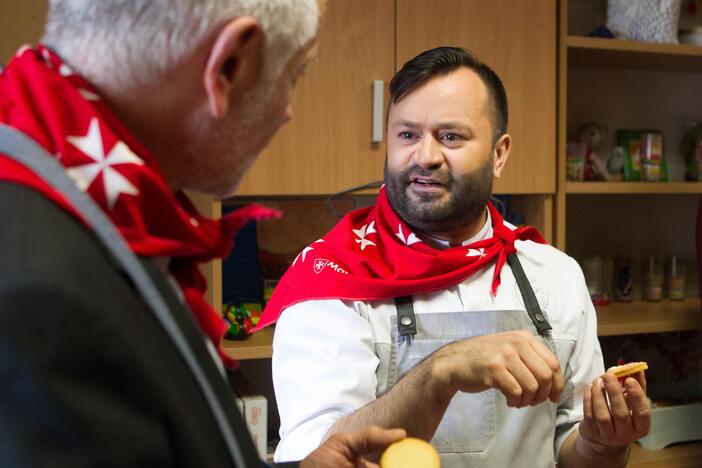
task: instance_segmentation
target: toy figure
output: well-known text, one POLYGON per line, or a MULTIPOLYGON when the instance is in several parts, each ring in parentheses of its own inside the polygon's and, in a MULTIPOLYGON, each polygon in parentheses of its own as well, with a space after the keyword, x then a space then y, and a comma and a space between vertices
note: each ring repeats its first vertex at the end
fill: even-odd
POLYGON ((584 175, 584 180, 609 180, 609 174, 607 170, 607 158, 603 146, 608 134, 606 126, 592 122, 581 124, 577 131, 579 141, 587 145, 587 153, 585 162, 584 175))

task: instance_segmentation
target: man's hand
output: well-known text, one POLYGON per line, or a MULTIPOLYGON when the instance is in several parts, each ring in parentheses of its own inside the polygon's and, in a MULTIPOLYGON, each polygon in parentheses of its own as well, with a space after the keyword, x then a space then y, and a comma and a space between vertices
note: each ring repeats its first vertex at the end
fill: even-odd
POLYGON ((406 437, 405 431, 401 429, 386 430, 376 426, 370 426, 359 431, 334 434, 299 464, 300 468, 352 468, 361 467, 366 468, 377 467, 377 464, 369 462, 365 457, 372 457, 383 451, 390 444, 406 437))
POLYGON ((564 380, 558 359, 537 337, 526 331, 501 333, 463 340, 441 348, 432 357, 437 378, 448 378, 448 384, 453 392, 459 391, 474 393, 483 391, 490 388, 496 388, 506 396, 508 406, 521 407, 538 404, 548 399, 557 403, 564 386, 564 380))
POLYGON ((558 359, 537 337, 526 331, 514 331, 467 339, 446 345, 429 356, 408 372, 386 393, 379 398, 337 421, 328 432, 331 434, 357 430, 373 424, 389 427, 404 427, 409 435, 429 441, 433 436, 451 400, 457 392, 476 393, 492 388, 500 390, 507 398, 507 403, 514 408, 538 404, 548 399, 557 403, 564 386, 564 381, 558 359))
POLYGON ((573 432, 564 443, 559 454, 559 466, 566 468, 590 468, 594 466, 601 468, 617 468, 626 466, 628 459, 628 448, 630 443, 647 434, 650 429, 650 407, 645 394, 646 383, 644 374, 642 370, 634 377, 628 377, 622 386, 613 374, 604 374, 586 386, 583 398, 583 408, 584 416, 577 431, 573 432))
POLYGON ((614 375, 606 373, 585 388, 583 402, 584 418, 579 427, 580 436, 589 442, 611 447, 624 446, 646 435, 650 431, 651 421, 650 407, 646 394, 646 383, 644 372, 640 371, 635 377, 628 377, 622 386, 614 375))

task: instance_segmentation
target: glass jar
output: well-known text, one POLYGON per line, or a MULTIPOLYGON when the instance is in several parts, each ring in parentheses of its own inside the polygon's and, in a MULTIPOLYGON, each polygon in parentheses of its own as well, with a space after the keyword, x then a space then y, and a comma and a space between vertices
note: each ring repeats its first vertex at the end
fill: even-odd
POLYGON ((686 271, 686 266, 685 259, 677 256, 672 256, 668 262, 668 299, 673 300, 683 300, 685 297, 686 271))
POLYGON ((612 262, 611 257, 600 255, 587 256, 583 261, 583 271, 592 302, 596 305, 605 305, 611 303, 609 287, 611 283, 612 262))
POLYGON ((662 153, 662 134, 650 132, 652 133, 642 133, 640 141, 640 153, 642 168, 642 181, 658 182, 663 180, 663 175, 662 166, 663 162, 662 153))
POLYGON ((634 269, 630 260, 626 258, 617 258, 614 262, 613 284, 614 298, 617 302, 631 302, 633 298, 634 269))
POLYGON ((663 299, 663 287, 664 277, 663 262, 660 257, 650 256, 646 261, 644 275, 644 282, 643 295, 645 300, 652 301, 659 301, 663 299))

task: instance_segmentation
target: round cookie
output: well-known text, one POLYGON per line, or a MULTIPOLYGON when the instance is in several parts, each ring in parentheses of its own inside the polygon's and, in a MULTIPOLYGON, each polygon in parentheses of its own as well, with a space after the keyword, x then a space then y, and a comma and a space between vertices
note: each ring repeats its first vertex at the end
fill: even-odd
POLYGON ((440 458, 435 448, 425 441, 417 438, 409 437, 392 444, 385 450, 380 460, 380 468, 440 468, 440 458))

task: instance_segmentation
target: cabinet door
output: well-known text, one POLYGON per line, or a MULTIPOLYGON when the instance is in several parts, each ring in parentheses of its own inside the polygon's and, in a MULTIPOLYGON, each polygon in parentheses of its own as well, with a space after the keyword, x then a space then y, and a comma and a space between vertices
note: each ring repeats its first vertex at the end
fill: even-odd
POLYGON ((555 193, 556 171, 556 110, 557 8, 555 0, 443 0, 439 2, 431 0, 397 0, 397 49, 397 68, 422 51, 442 45, 465 47, 497 72, 506 87, 509 104, 509 132, 513 139, 512 153, 501 178, 496 181, 495 191, 501 193, 555 193))
POLYGON ((6 65, 12 56, 22 44, 35 45, 40 38, 46 17, 47 9, 46 0, 25 0, 21 2, 0 1, 0 64, 6 65))
POLYGON ((293 100, 293 120, 282 129, 245 177, 236 195, 286 195, 325 194, 382 179, 386 144, 372 144, 372 80, 384 80, 386 86, 393 73, 394 31, 394 2, 390 0, 336 0, 328 3, 319 36, 319 57, 298 84, 293 100))

